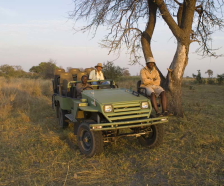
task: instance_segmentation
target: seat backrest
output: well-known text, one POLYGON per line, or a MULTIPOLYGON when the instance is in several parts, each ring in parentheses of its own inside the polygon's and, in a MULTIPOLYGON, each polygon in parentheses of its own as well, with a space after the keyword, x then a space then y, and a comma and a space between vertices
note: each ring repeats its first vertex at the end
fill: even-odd
POLYGON ((65 70, 60 68, 59 69, 55 69, 55 71, 54 75, 60 75, 60 74, 65 72, 65 70))
POLYGON ((59 92, 58 87, 59 83, 60 85, 60 79, 59 81, 60 77, 60 74, 65 72, 65 70, 63 69, 55 69, 54 77, 53 84, 54 93, 58 93, 59 92))
POLYGON ((77 75, 80 71, 80 69, 76 68, 71 68, 69 71, 69 73, 71 73, 73 77, 73 80, 76 81, 77 81, 77 75))
POLYGON ((63 73, 61 73, 60 76, 60 83, 61 91, 61 95, 66 96, 71 96, 69 95, 70 93, 70 89, 68 88, 68 84, 70 81, 74 81, 73 78, 72 74, 67 72, 63 73))
POLYGON ((94 71, 94 68, 87 68, 83 71, 87 72, 88 76, 93 69, 94 71))
POLYGON ((81 81, 81 77, 84 75, 87 75, 88 76, 87 72, 79 72, 77 75, 77 81, 81 81))
POLYGON ((138 89, 139 87, 140 89, 141 81, 140 79, 137 83, 137 91, 138 89))

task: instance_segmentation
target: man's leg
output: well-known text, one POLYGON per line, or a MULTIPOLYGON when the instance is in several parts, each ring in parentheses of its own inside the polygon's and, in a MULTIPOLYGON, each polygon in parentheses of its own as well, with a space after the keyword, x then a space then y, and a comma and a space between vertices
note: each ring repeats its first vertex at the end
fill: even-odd
POLYGON ((98 85, 98 83, 96 82, 92 82, 92 85, 98 85))
POLYGON ((151 94, 151 101, 152 105, 156 112, 157 114, 158 112, 158 107, 155 93, 153 91, 151 94))
POLYGON ((151 103, 152 105, 157 115, 157 116, 161 116, 163 114, 159 113, 158 105, 157 104, 156 95, 152 87, 150 86, 148 86, 144 88, 146 88, 146 93, 149 97, 150 95, 151 103))
POLYGON ((111 83, 108 81, 104 82, 102 82, 102 85, 109 85, 111 83))
POLYGON ((167 99, 165 91, 163 91, 162 93, 161 91, 160 98, 161 96, 162 108, 162 109, 163 114, 166 110, 167 112, 167 99))

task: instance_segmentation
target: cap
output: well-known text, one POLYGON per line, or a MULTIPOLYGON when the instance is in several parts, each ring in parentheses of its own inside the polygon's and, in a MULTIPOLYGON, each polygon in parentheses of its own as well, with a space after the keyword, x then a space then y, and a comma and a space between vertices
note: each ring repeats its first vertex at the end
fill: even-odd
POLYGON ((155 59, 152 57, 148 57, 146 63, 153 62, 155 63, 155 59))

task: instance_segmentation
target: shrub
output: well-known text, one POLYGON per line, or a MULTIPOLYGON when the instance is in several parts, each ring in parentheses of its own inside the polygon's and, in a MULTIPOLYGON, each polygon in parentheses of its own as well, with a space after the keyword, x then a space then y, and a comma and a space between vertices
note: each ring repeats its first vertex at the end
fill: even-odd
POLYGON ((215 80, 211 78, 207 79, 207 84, 210 84, 214 85, 215 84, 215 80))
POLYGON ((223 84, 224 80, 224 74, 220 74, 222 75, 217 75, 217 81, 219 85, 223 84))

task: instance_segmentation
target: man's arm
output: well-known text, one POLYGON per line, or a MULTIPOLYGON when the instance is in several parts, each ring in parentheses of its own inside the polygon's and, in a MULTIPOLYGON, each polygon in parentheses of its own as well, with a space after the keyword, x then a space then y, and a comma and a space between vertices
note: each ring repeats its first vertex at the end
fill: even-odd
POLYGON ((87 85, 86 87, 88 88, 88 87, 92 88, 92 85, 88 84, 87 85))
POLYGON ((153 84, 156 85, 160 85, 161 80, 159 75, 158 71, 156 71, 156 75, 154 79, 153 80, 153 84))
POLYGON ((145 85, 147 85, 152 84, 150 85, 154 84, 153 81, 154 83, 153 79, 147 77, 146 72, 147 74, 146 70, 142 69, 140 73, 142 83, 145 85))

